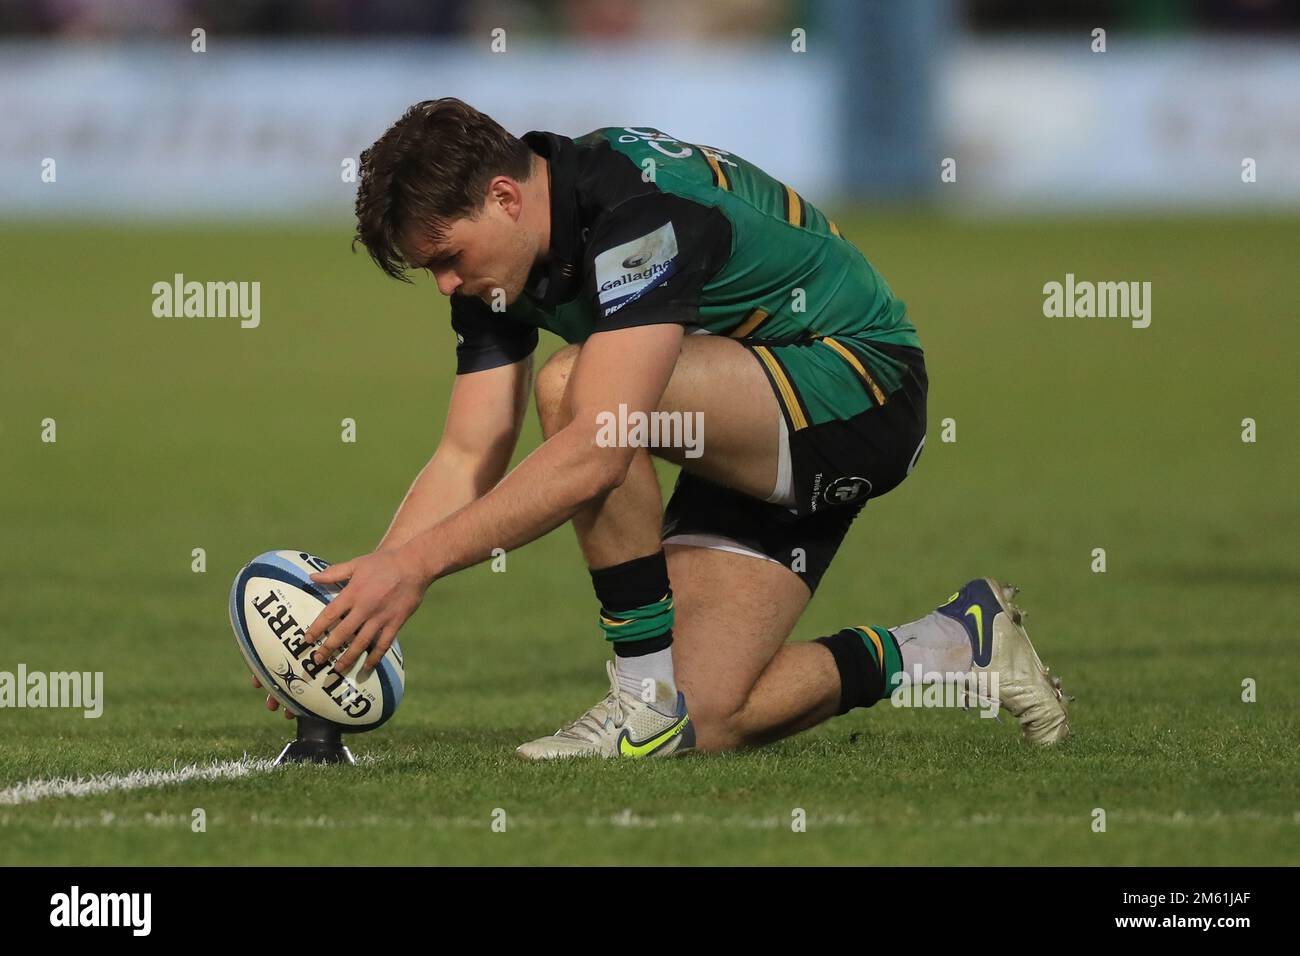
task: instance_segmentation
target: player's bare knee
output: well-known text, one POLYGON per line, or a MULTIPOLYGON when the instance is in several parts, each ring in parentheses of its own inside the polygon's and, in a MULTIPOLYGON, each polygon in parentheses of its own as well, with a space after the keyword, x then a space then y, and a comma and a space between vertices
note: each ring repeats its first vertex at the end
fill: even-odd
POLYGON ((696 734, 696 749, 707 752, 718 752, 740 748, 747 744, 748 740, 739 709, 725 701, 713 699, 693 700, 688 696, 689 709, 696 734))
POLYGON ((566 414, 565 396, 571 371, 581 349, 576 345, 567 345, 550 357, 537 374, 534 383, 534 394, 544 435, 548 438, 566 424, 566 414))
POLYGON ((566 345, 551 356, 537 373, 534 385, 534 391, 539 410, 554 410, 561 407, 572 369, 580 350, 578 345, 566 345))
POLYGON ((744 748, 749 742, 739 726, 725 716, 712 714, 697 715, 693 710, 691 718, 695 730, 696 738, 695 746, 698 751, 716 753, 744 748))

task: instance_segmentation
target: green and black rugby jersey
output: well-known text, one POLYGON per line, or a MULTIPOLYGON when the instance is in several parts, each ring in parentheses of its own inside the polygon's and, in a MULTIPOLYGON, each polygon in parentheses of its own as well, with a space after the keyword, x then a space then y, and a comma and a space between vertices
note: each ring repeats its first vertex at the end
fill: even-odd
MULTIPOLYGON (((653 128, 602 128, 575 140, 549 132, 529 132, 522 139, 549 162, 551 182, 551 240, 548 261, 534 269, 522 295, 501 313, 476 298, 452 294, 452 323, 457 336, 458 374, 516 362, 533 352, 541 327, 577 344, 597 332, 664 322, 679 322, 691 333, 731 336, 753 346, 765 363, 776 360, 769 346, 823 345, 863 375, 875 393, 895 391, 905 370, 902 361, 875 345, 921 347, 903 304, 857 248, 841 234, 836 225, 792 188, 725 150, 680 142, 653 128)), ((853 414, 857 408, 827 408, 817 419, 853 414)))

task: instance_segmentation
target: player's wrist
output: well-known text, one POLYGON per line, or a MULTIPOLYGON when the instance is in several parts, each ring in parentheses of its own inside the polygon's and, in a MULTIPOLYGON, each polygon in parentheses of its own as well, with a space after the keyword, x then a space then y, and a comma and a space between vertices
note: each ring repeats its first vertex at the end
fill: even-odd
POLYGON ((403 533, 399 535, 388 534, 375 546, 374 553, 392 554, 398 555, 404 547, 411 543, 415 535, 403 533))
POLYGON ((428 588, 438 577, 442 576, 443 570, 429 552, 431 550, 422 546, 426 532, 414 536, 403 544, 389 549, 393 555, 419 583, 422 590, 428 588))

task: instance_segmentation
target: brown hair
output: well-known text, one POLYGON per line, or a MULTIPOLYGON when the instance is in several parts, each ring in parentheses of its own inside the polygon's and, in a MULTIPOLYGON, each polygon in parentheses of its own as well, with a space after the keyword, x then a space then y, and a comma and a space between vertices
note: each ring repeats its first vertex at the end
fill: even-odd
POLYGON ((406 270, 413 264, 406 262, 399 243, 413 223, 427 228, 434 241, 444 241, 449 224, 459 218, 477 215, 485 198, 488 183, 500 174, 525 182, 532 170, 532 150, 489 117, 458 99, 447 97, 413 104, 360 158, 360 177, 355 206, 357 229, 352 245, 361 242, 379 267, 388 275, 407 282, 406 270))

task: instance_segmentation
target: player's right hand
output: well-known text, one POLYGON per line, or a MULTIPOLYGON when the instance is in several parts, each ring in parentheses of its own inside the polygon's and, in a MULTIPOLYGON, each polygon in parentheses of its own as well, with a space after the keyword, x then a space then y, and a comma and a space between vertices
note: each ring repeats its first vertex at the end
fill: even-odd
MULTIPOLYGON (((268 710, 273 711, 280 709, 280 703, 273 695, 268 694, 266 701, 266 706, 268 710)), ((252 677, 252 684, 254 688, 262 688, 263 686, 254 674, 252 677)), ((287 719, 294 719, 294 714, 286 708, 283 715, 287 719)))

